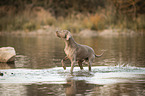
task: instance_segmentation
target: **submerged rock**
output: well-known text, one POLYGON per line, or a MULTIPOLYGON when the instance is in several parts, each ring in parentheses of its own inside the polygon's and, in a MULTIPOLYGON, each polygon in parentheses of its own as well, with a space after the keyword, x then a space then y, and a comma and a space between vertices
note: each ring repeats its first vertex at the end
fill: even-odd
POLYGON ((15 49, 12 47, 1 47, 0 50, 0 62, 5 62, 9 63, 10 62, 14 62, 16 54, 15 49))
POLYGON ((4 74, 0 72, 0 76, 3 76, 4 74))

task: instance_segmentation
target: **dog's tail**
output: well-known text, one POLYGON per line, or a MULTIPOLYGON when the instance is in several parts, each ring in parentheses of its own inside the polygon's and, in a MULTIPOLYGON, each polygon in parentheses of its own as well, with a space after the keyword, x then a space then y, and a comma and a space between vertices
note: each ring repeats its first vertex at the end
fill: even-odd
POLYGON ((95 57, 100 57, 104 54, 105 50, 103 50, 103 51, 100 55, 96 55, 95 53, 95 57))

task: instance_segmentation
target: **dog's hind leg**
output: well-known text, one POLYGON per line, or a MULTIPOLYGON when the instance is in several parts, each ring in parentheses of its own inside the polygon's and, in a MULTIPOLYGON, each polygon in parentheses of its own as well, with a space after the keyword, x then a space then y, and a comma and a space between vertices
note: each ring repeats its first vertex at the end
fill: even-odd
POLYGON ((83 69, 82 62, 84 62, 80 60, 79 62, 78 60, 78 64, 81 70, 83 69))

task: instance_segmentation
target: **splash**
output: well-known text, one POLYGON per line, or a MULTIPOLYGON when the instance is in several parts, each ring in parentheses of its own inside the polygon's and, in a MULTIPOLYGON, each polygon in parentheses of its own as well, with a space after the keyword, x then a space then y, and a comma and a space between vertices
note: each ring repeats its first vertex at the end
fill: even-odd
POLYGON ((95 84, 106 84, 123 83, 127 82, 130 83, 141 82, 145 82, 145 68, 133 67, 120 67, 116 66, 111 67, 107 66, 99 66, 95 67, 92 67, 92 71, 90 72, 89 72, 87 67, 84 67, 84 70, 80 70, 79 66, 74 68, 74 73, 72 74, 70 74, 70 67, 66 67, 68 68, 64 71, 62 67, 58 67, 47 69, 14 69, 0 70, 1 73, 3 73, 3 76, 0 76, 0 83, 39 83, 56 84, 64 84, 66 83, 68 79, 75 80, 84 80, 88 83, 95 84))

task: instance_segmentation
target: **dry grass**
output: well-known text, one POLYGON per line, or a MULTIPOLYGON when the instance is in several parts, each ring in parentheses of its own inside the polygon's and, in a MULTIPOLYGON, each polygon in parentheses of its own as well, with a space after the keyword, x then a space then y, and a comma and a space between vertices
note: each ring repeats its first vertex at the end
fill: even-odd
POLYGON ((0 29, 1 31, 6 30, 6 31, 21 30, 30 31, 39 29, 43 26, 46 25, 50 25, 50 26, 54 24, 56 21, 56 19, 52 16, 51 15, 49 12, 49 11, 42 9, 44 8, 38 7, 36 7, 31 10, 27 9, 20 13, 15 15, 15 14, 8 16, 10 15, 5 16, 1 18, 0 19, 1 20, 0 25, 0 29))
POLYGON ((24 10, 24 11, 16 15, 17 14, 11 14, 11 12, 8 13, 12 15, 2 16, 4 17, 0 18, 0 30, 3 31, 9 31, 20 30, 24 30, 27 32, 34 30, 40 29, 44 26, 47 25, 56 27, 62 29, 66 29, 76 33, 84 29, 97 30, 101 30, 110 28, 127 29, 140 30, 144 30, 145 28, 145 15, 138 16, 137 18, 133 20, 133 19, 123 15, 118 16, 116 12, 113 8, 114 7, 109 7, 100 9, 94 14, 83 14, 79 13, 74 15, 75 14, 72 14, 66 17, 58 17, 57 19, 53 16, 52 16, 50 12, 41 7, 34 7, 31 11, 29 8, 24 10))

